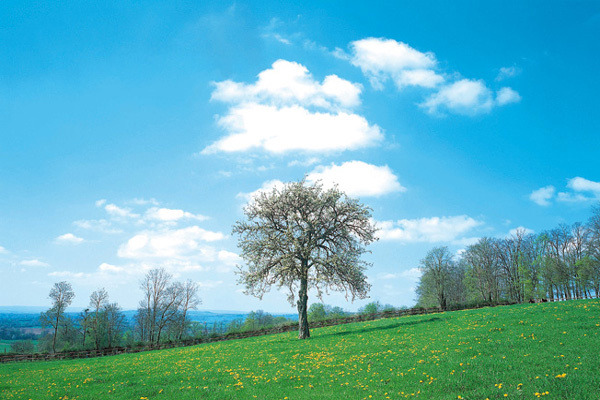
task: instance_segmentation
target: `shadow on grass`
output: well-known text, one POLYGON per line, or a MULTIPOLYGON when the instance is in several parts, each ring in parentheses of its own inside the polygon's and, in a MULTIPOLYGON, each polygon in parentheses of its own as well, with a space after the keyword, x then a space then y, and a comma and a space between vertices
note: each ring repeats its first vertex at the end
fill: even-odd
POLYGON ((439 321, 442 319, 438 317, 433 317, 414 321, 401 322, 393 323, 388 325, 380 326, 376 326, 366 327, 358 329, 352 329, 341 332, 334 332, 316 336, 315 338, 335 337, 356 334, 360 334, 364 333, 394 329, 416 325, 419 325, 439 321))

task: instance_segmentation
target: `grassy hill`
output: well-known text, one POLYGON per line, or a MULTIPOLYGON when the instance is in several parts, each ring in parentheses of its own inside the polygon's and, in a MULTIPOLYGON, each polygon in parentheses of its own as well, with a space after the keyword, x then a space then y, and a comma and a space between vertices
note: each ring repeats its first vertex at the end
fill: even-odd
POLYGON ((312 330, 312 339, 299 342, 294 332, 176 349, 92 359, 0 365, 0 399, 281 399, 396 399, 400 398, 447 399, 598 399, 600 388, 600 300, 584 300, 567 302, 509 306, 371 321, 312 330))

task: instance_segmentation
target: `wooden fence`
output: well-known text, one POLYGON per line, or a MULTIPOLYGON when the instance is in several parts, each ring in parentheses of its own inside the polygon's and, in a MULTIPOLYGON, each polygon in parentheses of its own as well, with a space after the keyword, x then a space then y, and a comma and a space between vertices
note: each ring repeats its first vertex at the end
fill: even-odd
MULTIPOLYGON (((203 337, 173 342, 166 342, 155 345, 148 345, 133 347, 116 347, 97 350, 84 350, 52 353, 10 354, 0 355, 0 363, 31 361, 46 361, 87 358, 107 356, 129 353, 135 353, 196 345, 206 343, 240 339, 293 331, 298 330, 298 321, 270 328, 252 331, 236 332, 210 337, 203 337)), ((386 318, 392 318, 410 315, 419 315, 442 312, 437 308, 414 308, 408 309, 393 310, 370 314, 356 314, 340 318, 328 319, 310 322, 310 328, 324 327, 386 318)), ((446 311, 455 311, 514 304, 516 303, 503 302, 498 304, 490 305, 483 304, 469 307, 451 308, 446 311)))

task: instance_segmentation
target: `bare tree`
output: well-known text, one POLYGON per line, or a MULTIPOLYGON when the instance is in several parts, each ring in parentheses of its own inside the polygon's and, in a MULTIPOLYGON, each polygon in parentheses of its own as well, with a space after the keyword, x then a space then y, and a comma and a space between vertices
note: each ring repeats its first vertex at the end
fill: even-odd
POLYGON ((103 309, 108 303, 108 294, 104 288, 102 288, 93 292, 90 297, 90 301, 89 306, 93 313, 91 324, 91 328, 93 339, 94 337, 95 348, 98 349, 101 347, 101 339, 102 335, 101 330, 102 325, 101 322, 101 313, 103 309))
POLYGON ((494 303, 498 302, 500 295, 500 269, 493 239, 484 237, 475 244, 468 247, 462 256, 462 261, 467 270, 467 275, 472 283, 472 288, 481 298, 484 302, 494 303))
POLYGON ((142 340, 157 344, 163 339, 165 334, 171 338, 182 339, 187 323, 187 315, 190 310, 196 308, 200 302, 198 295, 198 285, 189 280, 185 283, 171 282, 172 276, 162 268, 149 271, 141 282, 140 287, 144 293, 144 298, 140 303, 135 319, 137 330, 142 340))
POLYGON ((122 336, 122 334, 126 324, 125 316, 123 315, 121 307, 116 303, 107 303, 103 309, 103 320, 105 324, 105 329, 106 345, 110 348, 118 344, 122 336))
POLYGON ((161 336, 163 331, 167 326, 175 324, 179 318, 181 305, 182 305, 184 292, 183 287, 179 282, 176 282, 167 287, 161 300, 159 300, 157 317, 155 325, 156 329, 156 344, 160 343, 161 336))
POLYGON ((160 269, 154 269, 149 271, 141 282, 140 287, 144 293, 144 298, 140 303, 140 309, 144 311, 139 314, 147 316, 144 321, 147 338, 152 344, 156 341, 157 327, 157 321, 163 307, 164 299, 172 277, 164 268, 160 269))
POLYGON ((187 280, 183 286, 182 284, 182 288, 181 319, 181 325, 179 333, 178 339, 181 340, 185 332, 187 324, 187 314, 189 310, 196 309, 199 304, 201 304, 201 301, 198 296, 198 284, 191 280, 187 280))
POLYGON ((41 315, 41 321, 43 326, 51 325, 54 330, 53 334, 52 351, 56 353, 56 344, 59 327, 63 321, 66 308, 71 304, 75 294, 70 283, 62 280, 61 282, 55 283, 49 294, 49 297, 52 301, 52 307, 41 315))
POLYGON ((336 188, 324 190, 320 184, 309 185, 304 181, 287 183, 281 190, 275 188, 269 193, 263 192, 256 196, 244 209, 246 220, 236 222, 232 231, 239 236, 238 245, 241 249, 241 255, 248 267, 239 269, 239 282, 245 285, 245 293, 261 298, 274 285, 279 288, 286 287, 289 291, 288 299, 292 305, 296 297, 299 317, 299 339, 310 337, 307 315, 308 290, 315 289, 319 298, 325 290, 345 291, 346 297, 365 298, 370 287, 363 272, 370 265, 360 258, 366 251, 365 246, 376 240, 376 229, 371 222, 371 209, 350 198, 336 188))
POLYGON ((429 251, 424 259, 421 260, 420 267, 422 274, 419 291, 425 296, 427 291, 435 298, 437 305, 440 310, 446 310, 451 293, 454 263, 453 257, 447 247, 436 247, 429 251))

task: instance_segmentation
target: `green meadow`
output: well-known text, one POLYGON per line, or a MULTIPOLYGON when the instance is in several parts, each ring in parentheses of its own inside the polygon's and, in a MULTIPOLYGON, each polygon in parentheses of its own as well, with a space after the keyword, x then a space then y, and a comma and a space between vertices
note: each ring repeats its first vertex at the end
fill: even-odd
POLYGON ((300 341, 293 332, 168 350, 82 360, 4 364, 0 366, 0 398, 5 399, 334 399, 395 399, 416 397, 426 399, 598 399, 600 391, 600 300, 582 300, 569 302, 517 305, 387 319, 314 329, 311 339, 300 341))

